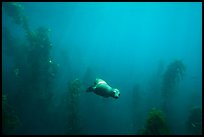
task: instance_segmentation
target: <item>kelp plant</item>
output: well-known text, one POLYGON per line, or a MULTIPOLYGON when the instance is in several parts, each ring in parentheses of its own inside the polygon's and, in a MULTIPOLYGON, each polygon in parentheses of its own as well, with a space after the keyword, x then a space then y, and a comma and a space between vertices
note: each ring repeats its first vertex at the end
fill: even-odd
MULTIPOLYGON (((41 96, 37 95, 37 97, 50 97, 51 86, 51 82, 56 75, 58 67, 58 63, 57 65, 50 56, 50 51, 52 47, 52 45, 50 41, 49 36, 50 29, 49 29, 45 27, 38 27, 35 31, 31 31, 28 22, 28 20, 24 14, 24 8, 20 3, 16 2, 4 2, 3 5, 4 9, 8 16, 9 16, 13 19, 15 23, 22 26, 26 34, 26 38, 27 40, 24 45, 25 46, 19 46, 19 48, 16 47, 14 42, 9 44, 13 44, 10 49, 15 47, 15 55, 14 57, 15 60, 14 71, 16 75, 21 76, 22 82, 20 82, 24 85, 19 86, 22 87, 26 90, 26 92, 33 90, 36 91, 34 92, 29 93, 32 98, 36 92, 37 92, 41 92, 41 96), (17 57, 19 58, 15 59, 17 57)), ((23 90, 21 90, 17 93, 21 92, 23 90)), ((8 38, 5 40, 9 40, 8 38)))
POLYGON ((79 99, 80 93, 81 83, 79 79, 77 79, 73 80, 69 85, 68 90, 67 105, 68 107, 67 109, 68 113, 67 118, 68 118, 67 125, 67 134, 79 134, 80 132, 80 127, 79 110, 79 99))
POLYGON ((23 13, 24 8, 20 3, 16 2, 3 2, 3 6, 7 14, 7 15, 11 17, 15 23, 19 25, 23 23, 24 18, 23 13))
POLYGON ((182 61, 180 60, 175 60, 175 61, 168 65, 168 67, 163 76, 162 87, 162 95, 166 98, 170 97, 173 93, 173 91, 175 87, 183 77, 184 73, 186 69, 186 68, 182 61))
POLYGON ((158 109, 154 108, 149 112, 148 116, 145 126, 145 128, 139 131, 139 134, 146 135, 168 135, 169 133, 169 131, 166 120, 165 119, 164 114, 158 109))
POLYGON ((193 135, 202 135, 202 108, 200 107, 193 107, 190 112, 190 114, 186 123, 188 132, 193 135))
POLYGON ((162 108, 167 118, 167 120, 169 124, 171 131, 174 132, 175 128, 174 124, 175 116, 171 113, 174 112, 172 102, 173 97, 175 96, 178 90, 177 88, 180 82, 183 78, 186 68, 182 61, 180 60, 176 60, 174 61, 168 65, 167 70, 164 72, 162 82, 161 89, 163 101, 161 105, 162 105, 162 108))
POLYGON ((176 85, 178 85, 179 81, 183 78, 185 70, 186 70, 186 68, 182 61, 180 60, 175 60, 175 61, 168 65, 167 69, 164 73, 162 81, 162 85, 161 89, 163 98, 164 99, 163 106, 165 108, 169 100, 174 94, 176 85))
POLYGON ((19 118, 15 111, 13 107, 11 107, 8 103, 7 97, 6 95, 2 95, 2 128, 3 134, 12 134, 12 132, 17 128, 15 127, 19 126, 20 122, 19 118))
MULTIPOLYGON (((8 44, 14 44, 8 48, 16 48, 12 50, 14 54, 9 54, 14 60, 14 68, 13 68, 15 76, 18 78, 17 85, 14 89, 16 90, 13 95, 15 102, 14 101, 15 106, 22 115, 33 115, 34 123, 30 124, 28 120, 24 117, 24 124, 27 132, 36 128, 31 127, 37 125, 41 122, 44 124, 51 120, 44 120, 47 118, 49 105, 52 99, 52 89, 53 81, 56 75, 58 68, 58 64, 55 63, 51 57, 50 53, 52 46, 49 36, 50 29, 43 27, 39 27, 35 30, 31 31, 28 20, 24 14, 23 6, 19 3, 11 2, 4 2, 3 6, 7 15, 11 17, 17 25, 21 26, 25 32, 26 39, 21 46, 16 47, 14 40, 8 44), (40 120, 40 116, 46 116, 42 119, 45 121, 40 120), (39 110, 33 112, 32 110, 39 110)), ((8 36, 4 39, 8 41, 9 35, 13 34, 6 31, 8 36)))

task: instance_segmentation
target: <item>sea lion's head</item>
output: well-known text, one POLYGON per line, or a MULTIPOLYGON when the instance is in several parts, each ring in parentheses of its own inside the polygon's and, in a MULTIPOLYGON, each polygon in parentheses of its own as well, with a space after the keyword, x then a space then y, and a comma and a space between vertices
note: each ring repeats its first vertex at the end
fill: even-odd
POLYGON ((113 97, 117 99, 118 99, 120 95, 120 91, 117 89, 113 89, 113 97))

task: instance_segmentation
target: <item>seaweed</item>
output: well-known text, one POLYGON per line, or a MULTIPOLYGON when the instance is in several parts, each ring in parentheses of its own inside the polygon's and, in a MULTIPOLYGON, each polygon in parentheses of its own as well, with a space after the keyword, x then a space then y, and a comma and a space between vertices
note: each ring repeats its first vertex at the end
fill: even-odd
POLYGON ((7 97, 6 95, 2 95, 2 126, 3 134, 12 134, 13 131, 20 125, 20 121, 19 117, 13 107, 9 105, 11 104, 8 103, 7 97))
POLYGON ((169 124, 171 131, 174 131, 174 122, 173 122, 175 118, 173 114, 172 116, 172 112, 174 112, 172 102, 173 96, 174 98, 177 92, 178 92, 177 88, 180 82, 183 79, 184 75, 185 70, 186 72, 186 67, 182 61, 180 60, 176 60, 169 64, 165 72, 164 73, 162 81, 161 89, 163 100, 162 104, 162 108, 165 113, 166 116, 169 123, 169 124))
POLYGON ((187 129, 188 130, 190 134, 197 135, 202 135, 202 108, 200 107, 194 107, 190 110, 190 114, 186 123, 187 129))
POLYGON ((163 76, 162 85, 162 94, 164 98, 168 98, 172 96, 173 95, 173 91, 175 87, 183 77, 184 75, 184 71, 185 73, 186 68, 182 61, 180 60, 175 60, 175 61, 168 65, 167 70, 165 72, 163 76))
POLYGON ((162 104, 163 110, 167 113, 171 111, 170 108, 172 106, 169 106, 170 102, 171 98, 172 100, 173 95, 175 95, 176 91, 177 90, 175 90, 179 83, 183 78, 186 68, 182 61, 180 60, 176 60, 174 61, 168 65, 167 70, 164 72, 162 81, 161 90, 163 98, 163 102, 162 104))
POLYGON ((168 135, 170 133, 168 128, 167 123, 165 119, 164 114, 158 109, 154 108, 149 112, 148 116, 145 126, 145 128, 140 130, 139 129, 139 134, 146 135, 168 135))
POLYGON ((24 7, 18 2, 5 2, 4 1, 3 6, 8 16, 10 16, 16 24, 20 24, 19 25, 23 23, 23 21, 24 15, 23 17, 24 7))
POLYGON ((34 123, 30 124, 27 122, 29 122, 25 117, 22 121, 25 127, 25 128, 29 127, 31 131, 34 124, 38 125, 40 121, 41 122, 40 118, 43 114, 44 118, 44 124, 49 113, 48 110, 51 100, 53 96, 53 81, 56 76, 58 69, 59 65, 51 57, 50 53, 52 46, 49 36, 50 29, 46 27, 38 27, 37 29, 33 30, 30 29, 29 22, 28 18, 24 14, 24 7, 20 3, 16 3, 10 2, 9 3, 5 2, 3 5, 5 11, 14 21, 18 25, 24 29, 26 38, 22 43, 18 38, 14 37, 8 29, 4 31, 4 37, 6 44, 5 44, 7 51, 8 55, 11 56, 14 62, 12 73, 12 78, 15 79, 15 83, 16 85, 12 92, 11 97, 12 102, 14 106, 22 118, 25 115, 29 115, 32 113, 34 119, 36 119, 34 123), (39 110, 34 112, 33 113, 32 109, 39 110), (33 107, 27 107, 32 106, 33 107))
POLYGON ((69 92, 67 99, 67 108, 68 106, 67 111, 68 111, 67 118, 68 122, 67 120, 67 132, 65 133, 70 134, 79 134, 80 132, 80 127, 79 110, 79 99, 80 93, 81 83, 79 79, 76 79, 72 81, 69 85, 68 90, 68 94, 69 92))

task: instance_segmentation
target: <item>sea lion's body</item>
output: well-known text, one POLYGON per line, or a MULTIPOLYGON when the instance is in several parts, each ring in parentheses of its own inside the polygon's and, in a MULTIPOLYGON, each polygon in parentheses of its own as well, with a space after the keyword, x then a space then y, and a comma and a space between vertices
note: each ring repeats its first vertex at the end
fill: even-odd
POLYGON ((90 86, 87 90, 87 92, 94 92, 96 94, 107 98, 108 97, 118 98, 120 95, 120 93, 118 89, 115 89, 109 86, 104 80, 100 79, 96 79, 93 86, 90 86))

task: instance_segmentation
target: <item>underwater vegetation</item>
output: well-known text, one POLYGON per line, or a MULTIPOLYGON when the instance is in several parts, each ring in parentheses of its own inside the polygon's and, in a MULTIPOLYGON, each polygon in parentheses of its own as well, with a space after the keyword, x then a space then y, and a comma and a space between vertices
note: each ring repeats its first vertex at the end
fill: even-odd
MULTIPOLYGON (((142 8, 145 12, 145 19, 143 18, 143 14, 135 14, 133 6, 129 9, 126 15, 125 7, 121 7, 125 12, 124 14, 119 14, 111 13, 109 17, 107 15, 114 10, 109 6, 102 6, 102 11, 98 12, 99 9, 90 17, 91 11, 83 12, 83 6, 74 3, 58 7, 57 3, 51 4, 29 4, 14 2, 4 2, 2 7, 6 14, 2 33, 4 62, 3 70, 4 76, 2 79, 4 82, 2 89, 6 94, 2 94, 2 124, 3 134, 100 134, 109 133, 126 134, 136 133, 138 129, 145 125, 138 134, 147 135, 167 135, 177 133, 188 132, 193 135, 198 135, 202 134, 202 107, 197 107, 193 108, 188 113, 188 109, 195 104, 200 103, 200 85, 195 82, 200 82, 200 76, 192 82, 189 78, 188 85, 182 84, 181 92, 177 88, 183 77, 186 70, 186 66, 182 60, 174 60, 165 68, 163 61, 159 62, 157 71, 152 71, 155 65, 154 61, 161 57, 163 59, 174 56, 174 44, 182 45, 183 41, 187 36, 176 38, 171 37, 175 30, 168 27, 180 28, 177 24, 183 24, 176 21, 172 24, 166 20, 167 28, 162 24, 162 30, 158 34, 149 32, 148 30, 151 26, 143 24, 143 21, 147 22, 146 17, 151 16, 150 20, 156 22, 159 16, 159 21, 163 21, 163 16, 166 11, 157 15, 155 19, 152 15, 158 11, 147 15, 146 8, 142 8), (93 96, 86 95, 85 90, 93 81, 97 75, 108 79, 125 91, 123 97, 117 101, 114 101, 93 96), (149 41, 157 45, 155 38, 159 38, 160 34, 170 30, 170 39, 165 38, 160 41, 158 46, 166 45, 171 46, 173 52, 165 55, 162 49, 166 52, 166 48, 145 47, 150 45, 141 39, 134 39, 134 37, 144 38, 150 34, 157 34, 149 41), (67 31, 61 35, 56 35, 50 40, 51 31, 48 27, 44 26, 31 27, 41 22, 50 24, 59 34, 62 30, 67 31), (98 55, 102 53, 119 49, 119 52, 105 56, 98 55), (59 66, 55 61, 59 59, 61 63, 62 68, 58 74, 59 66), (110 46, 110 50, 105 48, 95 53, 95 51, 104 46, 110 46), (25 13, 23 4, 29 8, 30 13, 25 13), (38 11, 46 11, 39 15, 39 12, 35 13, 35 8, 42 8, 38 11), (149 55, 143 54, 147 49, 152 49, 149 55), (57 47, 53 50, 53 39, 57 43, 57 47), (149 59, 154 53, 159 53, 155 58, 149 59), (195 97, 189 101, 191 98, 191 92, 195 93, 195 97), (31 23, 29 19, 33 16, 35 20, 31 23), (140 57, 145 59, 134 62, 134 59, 140 59, 140 57), (118 27, 120 34, 109 37, 113 34, 118 33, 118 27), (153 73, 154 74, 149 82, 149 76, 153 73), (107 67, 107 63, 113 65, 113 67, 107 67), (127 47, 134 45, 141 45, 142 42, 142 46, 127 47), (10 18, 13 21, 11 25, 9 24, 10 18), (56 14, 62 11, 66 14, 56 14), (108 31, 103 30, 104 25, 108 31), (172 44, 168 42, 175 39, 172 44), (135 18, 136 23, 140 20, 138 24, 133 22, 135 18), (46 14, 46 20, 42 19, 46 14), (126 21, 121 20, 125 16, 126 21), (94 35, 101 31, 100 35, 94 35), (71 79, 77 77, 82 79, 71 79), (51 8, 54 11, 46 10, 51 8), (144 32, 147 29, 148 35, 144 32), (59 7, 61 11, 56 11, 59 7), (138 54, 134 54, 137 49, 138 54), (192 87, 191 82, 195 84, 192 87), (112 27, 115 22, 116 26, 112 27), (147 68, 150 64, 152 67, 147 68), (158 48, 159 52, 155 52, 158 48), (161 105, 165 108, 161 109, 161 105), (139 17, 132 17, 136 15, 139 17)), ((185 57, 186 62, 194 62, 195 66, 201 63, 190 56, 183 56, 190 50, 175 52, 178 57, 185 57)), ((189 43, 196 47, 200 45, 197 38, 198 43, 190 40, 189 43)), ((178 30, 184 30, 189 25, 185 25, 178 30)), ((191 70, 197 76, 201 72, 191 70)), ((176 50, 185 50, 182 46, 176 50)), ((169 21, 173 20, 174 16, 170 16, 169 21)), ((186 19, 188 22, 188 18, 183 17, 180 20, 186 19)), ((96 9, 95 5, 87 8, 93 7, 96 9)))
POLYGON ((161 88, 161 92, 163 100, 162 104, 162 109, 164 112, 167 118, 167 122, 168 120, 170 130, 173 132, 175 131, 174 125, 175 123, 173 122, 175 118, 172 112, 174 112, 174 108, 172 104, 172 100, 175 96, 178 91, 178 89, 176 88, 179 84, 179 83, 183 78, 185 70, 186 72, 186 68, 185 66, 181 60, 176 60, 174 61, 168 65, 166 70, 163 75, 161 88))
POLYGON ((166 70, 163 75, 163 78, 161 82, 162 82, 161 89, 163 100, 163 105, 162 103, 164 111, 167 112, 169 111, 169 104, 170 104, 169 102, 170 100, 176 92, 176 87, 182 79, 184 75, 184 73, 186 69, 186 68, 182 61, 180 60, 176 60, 174 61, 168 65, 166 70))
POLYGON ((16 127, 20 124, 20 120, 13 107, 11 107, 8 103, 7 97, 6 95, 2 95, 2 128, 3 134, 9 134, 13 131, 14 131, 16 127))
POLYGON ((79 99, 80 93, 81 83, 79 79, 76 79, 72 81, 68 86, 68 94, 67 101, 66 101, 68 105, 67 104, 68 109, 67 107, 68 114, 67 115, 68 120, 67 125, 67 134, 79 134, 80 132, 80 127, 79 110, 79 99))
POLYGON ((22 15, 24 8, 20 3, 16 2, 9 2, 5 3, 4 1, 3 6, 4 7, 7 14, 7 15, 11 17, 16 24, 18 24, 18 25, 23 23, 23 17, 22 15))
POLYGON ((29 34, 30 33, 30 29, 28 23, 28 19, 24 14, 24 7, 18 2, 3 2, 3 7, 7 15, 12 18, 13 22, 17 24, 18 25, 22 25, 22 26, 26 32, 26 34, 29 34))
POLYGON ((154 108, 149 112, 148 117, 146 121, 145 128, 139 131, 139 134, 146 135, 168 135, 169 133, 169 131, 166 120, 162 111, 158 109, 154 108))
POLYGON ((190 114, 186 123, 187 125, 187 129, 190 134, 197 135, 201 135, 202 133, 202 108, 200 107, 194 107, 190 110, 190 114))
POLYGON ((182 61, 180 60, 176 60, 174 61, 168 65, 167 69, 164 73, 162 83, 162 94, 164 98, 168 98, 173 95, 173 90, 175 87, 178 82, 179 84, 179 82, 183 77, 184 73, 186 69, 186 68, 182 61))
POLYGON ((28 132, 34 128, 25 125, 30 125, 29 122, 23 115, 28 115, 28 116, 32 114, 35 121, 36 126, 41 122, 47 118, 49 118, 45 116, 48 114, 48 109, 53 96, 52 93, 53 81, 57 73, 58 67, 59 65, 52 60, 50 53, 52 45, 49 38, 49 34, 50 30, 45 27, 39 27, 35 30, 31 31, 28 21, 23 14, 23 7, 19 3, 15 3, 9 2, 11 3, 4 3, 3 6, 6 12, 14 21, 18 25, 25 31, 26 36, 25 40, 19 42, 18 38, 14 37, 11 32, 7 29, 5 29, 4 34, 5 46, 6 52, 8 56, 12 57, 14 64, 12 70, 11 78, 15 81, 12 82, 17 85, 9 95, 12 101, 13 106, 16 108, 20 115, 23 119, 22 123, 26 126, 28 132), (33 112, 32 110, 39 110, 33 112), (43 120, 40 119, 44 116, 43 120), (23 24, 23 26, 20 25, 23 24), (27 107, 32 106, 33 107, 27 107))

